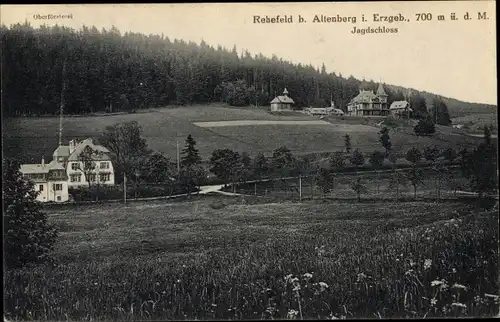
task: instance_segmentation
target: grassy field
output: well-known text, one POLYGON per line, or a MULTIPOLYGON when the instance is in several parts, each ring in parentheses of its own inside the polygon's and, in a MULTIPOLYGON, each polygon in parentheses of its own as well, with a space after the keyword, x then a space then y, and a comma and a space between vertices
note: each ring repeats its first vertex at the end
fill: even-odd
MULTIPOLYGON (((104 131, 105 127, 119 122, 138 121, 143 128, 143 134, 151 148, 172 158, 176 158, 176 141, 180 140, 181 146, 189 133, 197 140, 201 156, 207 159, 215 148, 230 148, 241 152, 246 151, 254 155, 260 152, 268 154, 280 146, 284 145, 297 154, 317 152, 330 152, 344 149, 343 136, 347 133, 351 136, 352 146, 366 152, 383 149, 377 139, 379 129, 371 120, 346 118, 329 119, 330 125, 271 125, 218 127, 208 128, 196 126, 193 122, 212 121, 249 120, 284 120, 289 121, 318 120, 308 115, 275 115, 258 108, 245 108, 241 109, 215 105, 154 109, 139 113, 119 115, 68 117, 64 120, 64 137, 66 142, 73 138, 97 137, 104 131)), ((24 162, 39 162, 42 155, 48 160, 58 143, 58 127, 59 121, 57 117, 43 117, 39 118, 12 118, 3 120, 3 142, 5 156, 17 156, 24 162)), ((391 136, 394 150, 398 152, 405 151, 412 146, 423 147, 430 144, 435 144, 442 148, 450 146, 457 148, 465 147, 473 148, 481 139, 455 133, 450 129, 443 127, 432 137, 417 137, 410 126, 391 130, 391 136)))
POLYGON ((6 317, 13 319, 78 320, 220 319, 345 318, 368 317, 495 316, 498 312, 498 216, 494 211, 475 214, 469 205, 455 203, 438 204, 421 202, 399 203, 349 202, 327 203, 273 203, 213 196, 188 202, 115 204, 49 209, 50 219, 60 227, 61 235, 55 251, 55 264, 6 273, 4 295, 6 317))

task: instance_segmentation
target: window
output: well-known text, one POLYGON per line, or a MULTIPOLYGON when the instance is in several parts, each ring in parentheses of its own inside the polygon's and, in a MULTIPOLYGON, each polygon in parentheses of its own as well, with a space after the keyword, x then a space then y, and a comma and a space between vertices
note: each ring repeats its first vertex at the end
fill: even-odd
POLYGON ((44 191, 44 188, 43 190, 44 186, 43 185, 39 185, 39 191, 44 191))
POLYGON ((70 175, 70 181, 73 182, 81 182, 81 174, 74 174, 70 175))
POLYGON ((80 168, 79 163, 74 162, 74 163, 71 164, 71 169, 74 170, 78 170, 80 168))
POLYGON ((111 181, 110 180, 110 174, 108 173, 104 173, 106 174, 100 174, 100 178, 99 178, 101 182, 111 181))
POLYGON ((109 163, 107 162, 100 162, 100 169, 109 169, 109 163))
POLYGON ((96 180, 96 174, 89 174, 87 180, 90 182, 95 182, 96 180))
POLYGON ((53 190, 56 191, 61 191, 62 189, 62 184, 53 184, 53 190))

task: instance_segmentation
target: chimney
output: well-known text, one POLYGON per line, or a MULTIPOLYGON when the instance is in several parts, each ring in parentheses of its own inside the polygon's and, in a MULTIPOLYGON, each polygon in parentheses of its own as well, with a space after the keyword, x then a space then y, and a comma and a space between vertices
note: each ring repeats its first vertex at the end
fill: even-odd
POLYGON ((42 155, 41 164, 43 167, 45 164, 44 158, 42 155))

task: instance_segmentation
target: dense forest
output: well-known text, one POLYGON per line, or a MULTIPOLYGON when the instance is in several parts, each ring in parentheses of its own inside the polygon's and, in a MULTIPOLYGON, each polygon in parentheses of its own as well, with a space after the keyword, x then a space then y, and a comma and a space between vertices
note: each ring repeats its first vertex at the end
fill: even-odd
MULTIPOLYGON (((135 111, 142 108, 201 103, 222 102, 235 106, 266 105, 286 87, 299 108, 306 106, 327 106, 332 98, 336 106, 345 110, 348 102, 358 93, 360 88, 376 90, 376 83, 326 72, 325 65, 319 68, 310 65, 294 64, 275 57, 265 57, 261 54, 252 55, 247 51, 238 52, 236 46, 231 49, 210 46, 203 41, 199 44, 180 40, 172 40, 163 35, 147 35, 129 32, 122 34, 115 28, 99 30, 94 27, 83 27, 79 31, 59 26, 34 28, 27 23, 1 27, 2 73, 2 108, 5 116, 57 114, 62 101, 66 114, 82 114, 100 112, 135 111)), ((415 91, 411 92, 386 85, 389 103, 408 98, 415 110, 414 116, 419 118, 432 113, 428 98, 415 91)), ((448 114, 446 105, 441 100, 438 111, 448 114)))

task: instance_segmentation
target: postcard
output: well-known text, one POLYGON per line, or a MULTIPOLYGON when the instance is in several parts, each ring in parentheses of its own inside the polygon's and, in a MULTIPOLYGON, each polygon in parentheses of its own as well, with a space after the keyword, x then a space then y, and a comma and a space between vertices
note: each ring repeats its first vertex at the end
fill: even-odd
POLYGON ((1 63, 4 280, 4 320, 267 320, 498 317, 500 305, 498 206, 498 130, 496 56, 496 1, 380 1, 374 2, 1 5, 1 63))

